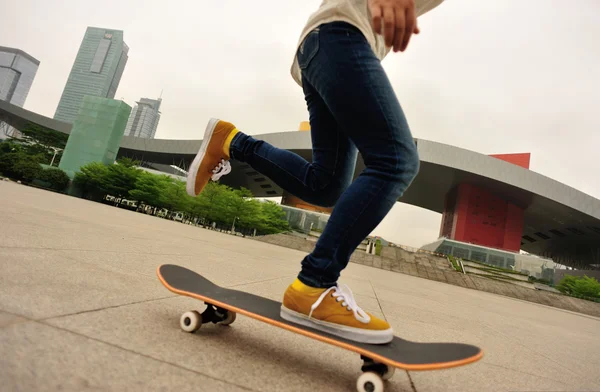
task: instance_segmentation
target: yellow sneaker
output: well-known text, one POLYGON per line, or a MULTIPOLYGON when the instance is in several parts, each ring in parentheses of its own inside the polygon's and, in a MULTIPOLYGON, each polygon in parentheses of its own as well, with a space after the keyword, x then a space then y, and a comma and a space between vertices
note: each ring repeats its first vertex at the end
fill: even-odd
POLYGON ((280 314, 282 318, 288 321, 317 329, 354 341, 375 344, 384 344, 392 341, 394 336, 393 331, 388 323, 362 310, 356 303, 352 293, 347 286, 334 286, 328 289, 320 289, 307 286, 297 280, 285 291, 280 314))
POLYGON ((231 172, 231 166, 229 162, 229 146, 233 137, 238 131, 233 124, 213 118, 209 122, 206 128, 202 144, 198 153, 192 163, 188 172, 186 188, 187 192, 190 196, 196 196, 200 194, 210 179, 217 182, 222 176, 231 172))

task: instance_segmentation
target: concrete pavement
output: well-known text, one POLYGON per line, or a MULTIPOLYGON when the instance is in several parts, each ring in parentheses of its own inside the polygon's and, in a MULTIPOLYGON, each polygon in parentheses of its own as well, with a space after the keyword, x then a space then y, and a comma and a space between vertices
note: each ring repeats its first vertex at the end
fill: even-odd
MULTIPOLYGON (((206 325, 194 335, 180 331, 178 320, 182 312, 200 307, 200 302, 171 294, 159 282, 154 271, 160 263, 174 263, 193 269, 219 284, 280 300, 281 294, 295 276, 303 253, 248 239, 240 238, 12 183, 0 182, 0 343, 0 381, 3 390, 122 390, 269 391, 353 391, 361 368, 358 355, 240 316, 230 328, 206 325)), ((414 341, 458 341, 482 346, 486 354, 480 362, 460 368, 429 372, 397 372, 385 391, 600 391, 600 340, 598 334, 600 319, 527 302, 351 263, 342 275, 363 308, 386 317, 398 335, 414 341)))

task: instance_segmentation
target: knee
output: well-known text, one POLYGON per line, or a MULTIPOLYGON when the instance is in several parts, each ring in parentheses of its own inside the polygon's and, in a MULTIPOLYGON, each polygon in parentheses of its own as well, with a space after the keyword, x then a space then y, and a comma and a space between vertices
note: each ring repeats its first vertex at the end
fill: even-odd
POLYGON ((334 207, 341 196, 351 183, 352 179, 351 175, 345 176, 336 176, 333 172, 329 173, 321 172, 319 176, 313 175, 312 182, 310 183, 311 193, 311 201, 305 200, 317 206, 327 208, 334 207))
POLYGON ((365 163, 367 167, 375 171, 392 183, 398 184, 402 189, 408 187, 418 173, 420 168, 420 161, 417 146, 413 143, 410 144, 390 146, 379 157, 374 157, 365 163))
POLYGON ((405 171, 406 171, 405 175, 409 181, 409 183, 412 182, 417 175, 420 169, 420 159, 416 145, 407 153, 405 171))
POLYGON ((318 192, 319 204, 320 207, 330 208, 335 206, 335 205, 343 193, 345 189, 338 187, 329 187, 324 189, 320 192, 318 192))

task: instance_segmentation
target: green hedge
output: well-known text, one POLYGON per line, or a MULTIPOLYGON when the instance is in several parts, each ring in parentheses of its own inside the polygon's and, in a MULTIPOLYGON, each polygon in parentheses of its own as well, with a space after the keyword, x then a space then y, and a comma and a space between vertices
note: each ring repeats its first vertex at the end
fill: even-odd
POLYGON ((450 255, 447 255, 448 259, 452 264, 455 270, 462 273, 463 272, 464 272, 459 263, 454 256, 450 255))
POLYGON ((376 240, 376 255, 379 256, 381 255, 382 247, 382 243, 380 239, 376 240))
POLYGON ((49 184, 47 187, 58 191, 64 191, 68 185, 70 180, 67 174, 62 170, 58 168, 51 167, 44 169, 38 173, 37 179, 44 183, 49 184))
POLYGON ((594 278, 586 276, 580 277, 575 277, 570 275, 566 275, 555 288, 565 294, 579 298, 584 299, 592 300, 596 302, 600 302, 600 283, 594 278))

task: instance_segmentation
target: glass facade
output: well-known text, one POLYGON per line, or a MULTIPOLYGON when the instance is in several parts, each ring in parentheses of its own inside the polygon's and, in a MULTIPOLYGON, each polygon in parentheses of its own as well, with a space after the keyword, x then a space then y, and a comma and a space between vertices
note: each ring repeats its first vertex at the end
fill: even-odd
MULTIPOLYGON (((19 107, 23 107, 37 72, 40 62, 28 54, 18 49, 5 47, 0 46, 0 99, 8 102, 19 107)), ((7 135, 18 137, 15 129, 0 121, 0 139, 7 135)))
POLYGON ((443 239, 422 247, 422 249, 453 256, 465 260, 475 261, 499 267, 527 273, 531 276, 548 280, 552 280, 556 266, 552 260, 530 255, 510 252, 447 239, 443 239))
POLYGON ((312 231, 323 232, 329 218, 328 214, 301 209, 284 205, 280 205, 286 214, 286 219, 289 223, 291 228, 295 231, 308 234, 312 231))
POLYGON ((83 97, 87 95, 112 99, 115 95, 128 58, 129 47, 123 42, 123 31, 92 27, 88 27, 78 52, 55 113, 54 118, 63 122, 73 123, 78 114, 83 97))
POLYGON ((78 114, 76 118, 60 162, 59 167, 65 171, 72 179, 80 167, 92 162, 101 162, 108 165, 115 162, 128 118, 132 108, 122 101, 90 96, 85 96, 78 114))
POLYGON ((12 104, 22 107, 24 104, 38 69, 40 62, 24 52, 20 50, 11 48, 0 47, 0 99, 10 102, 12 104))
POLYGON ((133 110, 128 121, 125 133, 126 136, 131 136, 145 138, 154 138, 160 118, 160 111, 159 111, 162 100, 159 98, 158 100, 154 100, 146 98, 142 98, 137 104, 133 110))

